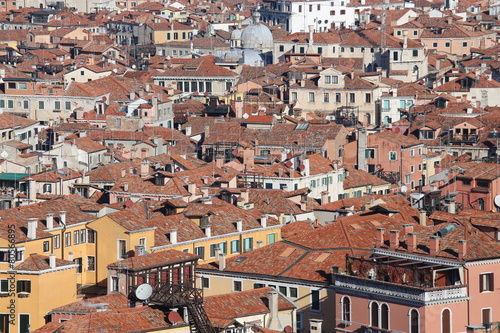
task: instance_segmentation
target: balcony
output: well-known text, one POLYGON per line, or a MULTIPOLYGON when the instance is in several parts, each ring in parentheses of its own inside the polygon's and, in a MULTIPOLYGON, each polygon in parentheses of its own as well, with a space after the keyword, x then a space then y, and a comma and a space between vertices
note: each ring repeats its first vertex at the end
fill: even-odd
POLYGON ((468 298, 466 285, 458 285, 432 288, 418 287, 358 277, 350 275, 334 274, 334 286, 339 290, 343 289, 350 292, 354 292, 364 296, 369 295, 382 298, 396 300, 396 301, 415 306, 422 306, 431 305, 434 303, 443 303, 460 301, 464 301, 468 298))

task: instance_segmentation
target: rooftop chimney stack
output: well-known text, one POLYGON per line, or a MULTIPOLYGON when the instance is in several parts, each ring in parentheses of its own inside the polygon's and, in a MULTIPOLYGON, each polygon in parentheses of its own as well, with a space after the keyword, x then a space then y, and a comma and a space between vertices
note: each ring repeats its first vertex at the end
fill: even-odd
POLYGON ((439 246, 440 238, 441 237, 433 235, 435 236, 432 236, 431 235, 429 248, 430 252, 429 254, 432 256, 436 256, 439 249, 439 246))
POLYGON ((415 252, 417 247, 416 238, 416 233, 414 232, 409 232, 407 235, 407 250, 409 253, 413 253, 415 252))
POLYGON ((149 172, 149 163, 146 161, 142 161, 140 165, 140 175, 142 179, 144 179, 148 176, 149 172))
POLYGON ((448 212, 452 214, 456 214, 456 204, 454 200, 453 200, 449 202, 448 208, 448 212))
POLYGON ((123 185, 123 190, 126 192, 130 191, 129 190, 129 184, 128 182, 124 182, 123 185))
POLYGON ((36 218, 29 218, 28 220, 28 224, 27 237, 30 239, 36 239, 36 232, 38 221, 38 219, 36 218))
POLYGON ((204 230, 205 230, 205 233, 206 237, 211 237, 211 226, 209 225, 207 225, 204 230))
POLYGON ((327 191, 322 191, 321 194, 321 205, 324 205, 328 203, 329 202, 328 197, 329 192, 327 191))
POLYGON ((188 192, 192 195, 196 195, 196 184, 191 182, 191 183, 188 184, 188 192))
POLYGON ((243 230, 243 221, 240 217, 239 219, 237 219, 236 223, 236 227, 238 232, 242 232, 243 230))
POLYGON ((309 46, 312 47, 314 43, 314 39, 313 41, 314 35, 314 25, 310 25, 308 26, 309 32, 309 46))
POLYGON ((425 210, 421 210, 419 213, 419 221, 420 225, 425 226, 427 225, 427 217, 426 212, 425 210))
POLYGON ((47 213, 46 216, 46 226, 48 230, 52 230, 54 226, 53 223, 53 215, 55 214, 51 213, 47 213))
POLYGON ((226 267, 226 255, 224 253, 220 253, 220 251, 218 256, 219 262, 219 271, 224 271, 226 267))
POLYGON ((242 189, 241 192, 240 196, 242 200, 244 203, 248 203, 249 201, 249 190, 247 189, 242 189))
POLYGON ((267 226, 267 215, 264 214, 260 216, 260 223, 263 228, 266 228, 267 226))
POLYGON ((378 248, 382 247, 384 244, 384 240, 385 228, 377 228, 376 233, 376 246, 374 247, 378 248))
POLYGON ((389 249, 394 252, 399 244, 399 230, 391 230, 390 233, 390 245, 389 249))
POLYGON ((59 220, 62 225, 66 225, 66 211, 60 211, 59 214, 59 220))
POLYGON ((172 244, 176 244, 177 242, 177 229, 171 229, 170 232, 170 237, 169 235, 170 243, 172 244))
POLYGON ((462 239, 460 241, 459 239, 458 256, 459 260, 463 260, 467 253, 467 241, 462 239))
POLYGON ((404 224, 403 227, 403 236, 408 234, 409 233, 413 232, 414 229, 412 228, 414 227, 413 224, 409 223, 410 224, 404 224))
POLYGON ((278 310, 278 299, 279 295, 277 291, 273 290, 268 292, 268 304, 270 313, 268 325, 268 328, 273 330, 277 330, 281 331, 283 329, 279 321, 278 310))
POLYGON ((56 267, 56 255, 54 254, 50 254, 49 259, 49 264, 51 269, 55 269, 56 267))
POLYGON ((209 187, 203 187, 201 188, 202 194, 202 196, 206 198, 210 197, 209 196, 209 187))

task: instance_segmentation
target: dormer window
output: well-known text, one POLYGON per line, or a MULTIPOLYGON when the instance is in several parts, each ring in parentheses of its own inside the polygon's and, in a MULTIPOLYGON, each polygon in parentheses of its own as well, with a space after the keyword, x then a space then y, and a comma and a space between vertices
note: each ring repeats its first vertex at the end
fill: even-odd
POLYGON ((338 76, 334 75, 326 75, 325 78, 325 84, 338 84, 338 76))

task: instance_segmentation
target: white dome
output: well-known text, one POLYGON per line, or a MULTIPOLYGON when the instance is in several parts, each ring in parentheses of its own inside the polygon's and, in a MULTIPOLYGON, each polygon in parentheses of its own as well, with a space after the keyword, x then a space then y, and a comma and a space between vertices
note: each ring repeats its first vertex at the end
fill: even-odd
POLYGON ((241 38, 242 33, 240 29, 235 29, 231 32, 231 36, 230 39, 235 40, 237 40, 241 38))
POLYGON ((241 44, 244 49, 265 50, 273 50, 273 37, 271 32, 268 27, 263 24, 259 22, 260 14, 256 11, 253 15, 253 20, 254 22, 246 27, 241 34, 241 44))

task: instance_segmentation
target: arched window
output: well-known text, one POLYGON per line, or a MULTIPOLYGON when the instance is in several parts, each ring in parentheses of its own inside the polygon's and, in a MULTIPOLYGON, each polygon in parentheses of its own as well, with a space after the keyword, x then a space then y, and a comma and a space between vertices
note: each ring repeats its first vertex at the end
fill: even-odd
POLYGON ((347 296, 343 296, 341 300, 341 317, 344 323, 345 327, 349 326, 351 321, 351 302, 349 297, 347 296))
POLYGON ((451 312, 449 309, 445 309, 442 311, 442 315, 441 322, 442 320, 441 327, 441 332, 444 333, 451 333, 451 312))
POLYGON ((478 209, 480 210, 484 210, 485 208, 485 203, 483 198, 479 198, 478 201, 478 209))
POLYGON ((379 306, 377 302, 371 302, 370 305, 370 313, 371 317, 370 326, 375 327, 379 327, 379 306))
POLYGON ((365 113, 365 118, 366 122, 368 125, 371 124, 371 116, 368 112, 366 115, 365 113))
POLYGON ((385 303, 383 304, 382 304, 380 308, 381 316, 381 328, 384 329, 389 329, 389 306, 385 303))
POLYGON ((415 309, 411 309, 409 313, 409 333, 419 333, 419 314, 417 310, 415 309))

